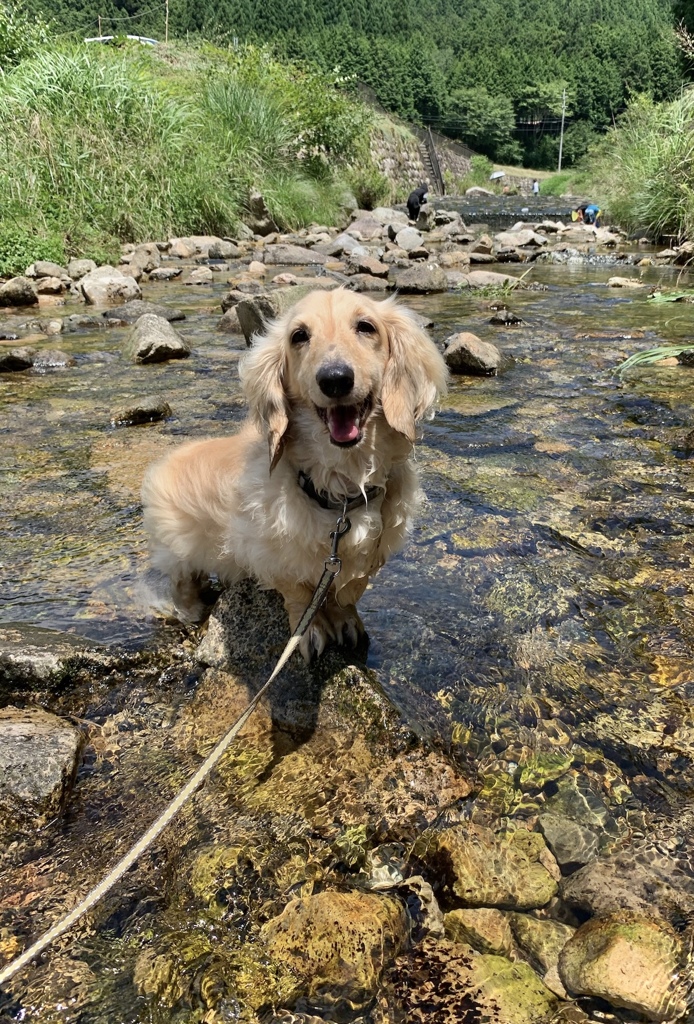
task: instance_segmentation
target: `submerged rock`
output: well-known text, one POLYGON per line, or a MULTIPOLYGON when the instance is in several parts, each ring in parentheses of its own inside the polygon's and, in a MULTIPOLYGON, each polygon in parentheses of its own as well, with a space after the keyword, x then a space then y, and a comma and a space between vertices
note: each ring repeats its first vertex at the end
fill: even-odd
POLYGON ((82 735, 79 729, 66 721, 39 708, 26 708, 6 707, 0 711, 0 819, 18 820, 53 815, 59 811, 70 791, 76 770, 82 743, 82 735))
POLYGON ((142 364, 157 363, 173 359, 186 358, 192 353, 188 343, 171 325, 167 320, 153 314, 145 314, 136 321, 124 344, 124 353, 131 361, 142 364))
POLYGON ((172 412, 171 408, 165 400, 155 397, 150 398, 144 398, 131 405, 124 405, 111 411, 110 420, 112 426, 131 426, 160 421, 171 416, 172 412))
POLYGON ((453 896, 469 907, 497 907, 503 909, 527 910, 544 906, 557 892, 558 884, 539 858, 551 857, 541 836, 522 830, 495 833, 490 829, 473 824, 447 828, 434 837, 426 856, 435 868, 442 871, 453 896))
POLYGON ((117 663, 117 657, 98 645, 78 635, 21 623, 0 625, 0 691, 4 688, 19 691, 42 688, 64 682, 83 668, 93 671, 108 667, 117 663))
POLYGON ((484 342, 475 335, 469 332, 461 332, 449 337, 445 342, 444 358, 449 368, 453 373, 489 376, 493 376, 513 365, 513 360, 509 357, 505 357, 496 346, 488 342, 484 342))
POLYGON ((504 955, 510 955, 514 947, 513 936, 507 915, 500 911, 492 908, 455 909, 445 915, 444 921, 446 937, 452 941, 469 945, 479 952, 504 955))
POLYGON ((261 936, 273 957, 291 969, 300 979, 301 990, 311 1008, 334 1006, 356 1011, 366 1005, 377 991, 383 972, 408 942, 408 925, 404 905, 398 900, 369 893, 325 891, 307 898, 290 901, 280 916, 263 925, 261 936))
POLYGON ((579 824, 568 817, 549 813, 540 815, 538 825, 548 844, 555 858, 565 874, 570 873, 585 865, 597 855, 599 844, 598 836, 588 828, 579 824))
POLYGON ((559 958, 559 972, 567 991, 574 995, 587 995, 604 999, 613 1006, 644 1014, 649 1020, 662 1021, 679 1018, 686 1011, 685 990, 687 980, 679 975, 684 955, 680 940, 667 926, 644 915, 624 912, 606 917, 593 919, 579 928, 563 949, 559 958))

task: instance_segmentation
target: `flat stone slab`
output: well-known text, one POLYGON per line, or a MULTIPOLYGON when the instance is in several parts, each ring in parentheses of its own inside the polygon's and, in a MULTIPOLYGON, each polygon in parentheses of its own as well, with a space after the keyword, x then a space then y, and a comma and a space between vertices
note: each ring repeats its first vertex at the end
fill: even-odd
POLYGON ((83 637, 23 623, 12 623, 0 626, 0 688, 33 689, 62 681, 80 668, 88 667, 106 669, 118 660, 104 648, 83 637))
POLYGON ((82 735, 79 729, 68 722, 39 708, 25 708, 8 707, 0 710, 0 818, 18 819, 51 815, 59 811, 70 791, 77 767, 82 744, 82 735))
POLYGON ((280 243, 267 245, 264 250, 263 260, 266 265, 322 265, 328 261, 328 256, 321 252, 295 245, 280 243))

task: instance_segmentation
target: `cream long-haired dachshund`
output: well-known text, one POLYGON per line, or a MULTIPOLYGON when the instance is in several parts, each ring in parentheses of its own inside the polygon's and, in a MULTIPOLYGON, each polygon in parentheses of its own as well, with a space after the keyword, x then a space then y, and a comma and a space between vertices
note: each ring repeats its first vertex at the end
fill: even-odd
POLYGON ((198 621, 205 613, 199 590, 213 573, 227 585, 249 576, 282 594, 293 631, 309 602, 330 551, 330 534, 346 498, 352 527, 340 543, 341 570, 326 601, 300 644, 305 659, 322 652, 328 638, 355 643, 363 627, 355 607, 371 577, 403 544, 421 493, 411 455, 418 421, 430 413, 446 386, 447 372, 441 355, 407 310, 391 299, 379 302, 343 289, 311 292, 265 331, 241 363, 240 375, 249 406, 249 417, 236 436, 187 443, 148 470, 143 486, 144 517, 154 566, 170 578, 176 614, 184 621, 198 621))

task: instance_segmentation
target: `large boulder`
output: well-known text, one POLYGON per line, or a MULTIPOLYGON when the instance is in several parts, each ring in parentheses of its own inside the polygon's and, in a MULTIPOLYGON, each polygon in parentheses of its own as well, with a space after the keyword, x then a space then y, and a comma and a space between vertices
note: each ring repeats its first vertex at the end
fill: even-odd
POLYGON ((142 294, 139 285, 132 276, 123 274, 121 270, 108 265, 105 265, 87 273, 79 282, 80 289, 87 303, 97 306, 108 306, 126 302, 135 299, 140 299, 142 294))
POLYGON ((266 265, 321 265, 327 262, 328 258, 325 254, 314 249, 309 249, 297 245, 281 243, 267 245, 264 250, 263 261, 266 265))
POLYGON ((73 258, 68 262, 67 272, 70 278, 74 281, 78 281, 86 275, 97 269, 97 264, 92 259, 81 259, 73 258))
POLYGON ((0 286, 0 307, 7 306, 16 306, 20 307, 33 305, 38 303, 38 295, 36 290, 32 281, 22 275, 11 279, 0 286))
POLYGON ((60 809, 68 795, 74 778, 82 745, 82 734, 74 725, 40 708, 26 708, 6 707, 0 711, 0 819, 15 821, 30 818, 42 818, 55 815, 60 809))
POLYGON ((208 248, 208 258, 225 260, 228 259, 236 259, 242 255, 242 251, 234 242, 224 239, 218 239, 208 248))
POLYGON ((516 231, 507 231, 498 233, 495 237, 495 241, 498 248, 533 247, 541 247, 548 244, 548 240, 546 236, 540 234, 531 229, 524 229, 516 231))
POLYGON ((401 293, 419 293, 423 294, 443 292, 448 291, 448 280, 445 271, 435 263, 423 263, 399 272, 396 278, 396 286, 401 293))
POLYGON ((421 233, 417 228, 408 226, 398 231, 394 240, 397 246, 408 253, 421 248, 423 244, 423 237, 421 233))
POLYGON ((249 199, 249 212, 245 219, 249 230, 256 235, 267 236, 279 231, 278 226, 274 220, 261 193, 254 189, 250 194, 249 199))
POLYGON ((136 321, 125 342, 124 352, 134 363, 147 364, 188 357, 192 351, 189 345, 165 318, 150 314, 145 314, 136 321))
POLYGON ((154 243, 146 243, 136 247, 132 253, 128 262, 128 268, 132 276, 139 278, 145 273, 149 273, 158 268, 161 264, 161 255, 158 246, 154 243))
POLYGON ((352 235, 359 240, 366 241, 382 238, 384 234, 384 225, 381 220, 376 218, 371 211, 355 211, 355 218, 346 230, 348 234, 352 235))
POLYGON ((43 260, 38 260, 33 264, 34 270, 34 275, 37 279, 44 278, 55 277, 60 278, 66 275, 67 270, 53 261, 43 260))

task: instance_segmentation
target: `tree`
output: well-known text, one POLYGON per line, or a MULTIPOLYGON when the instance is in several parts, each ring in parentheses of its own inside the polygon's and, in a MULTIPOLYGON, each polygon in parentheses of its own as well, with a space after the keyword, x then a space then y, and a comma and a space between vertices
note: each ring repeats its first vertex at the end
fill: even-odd
POLYGON ((514 162, 520 158, 520 148, 513 138, 515 126, 515 115, 512 101, 504 96, 493 96, 483 86, 472 88, 458 88, 451 94, 442 124, 446 133, 463 141, 472 148, 483 154, 501 162, 514 162))

